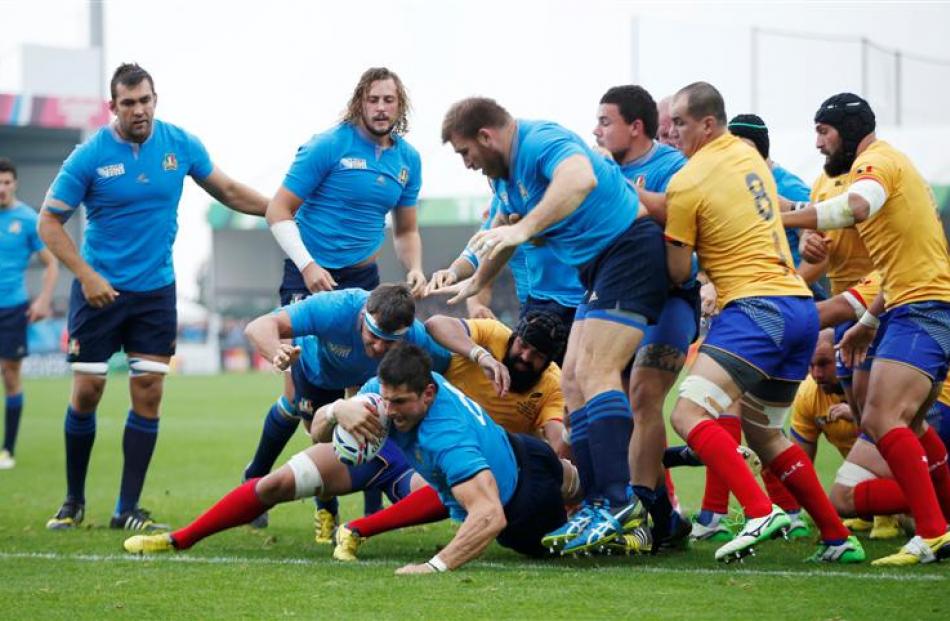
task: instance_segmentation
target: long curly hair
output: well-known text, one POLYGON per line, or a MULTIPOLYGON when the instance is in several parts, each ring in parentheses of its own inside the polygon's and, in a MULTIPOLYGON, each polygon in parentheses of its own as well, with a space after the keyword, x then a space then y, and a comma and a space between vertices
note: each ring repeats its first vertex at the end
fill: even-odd
POLYGON ((398 101, 397 117, 392 132, 398 135, 404 135, 409 131, 408 117, 411 107, 405 87, 397 74, 384 67, 374 67, 366 70, 362 75, 342 115, 342 121, 357 125, 362 117, 362 107, 363 101, 373 82, 381 80, 392 79, 396 86, 398 101))

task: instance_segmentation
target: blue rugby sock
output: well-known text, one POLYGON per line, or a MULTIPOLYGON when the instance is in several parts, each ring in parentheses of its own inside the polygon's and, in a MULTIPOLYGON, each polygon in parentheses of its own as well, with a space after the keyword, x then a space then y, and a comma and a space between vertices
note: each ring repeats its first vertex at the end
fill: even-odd
POLYGON ((254 457, 244 471, 244 480, 266 476, 270 471, 279 456, 296 430, 299 420, 293 416, 293 406, 282 396, 270 409, 265 419, 259 442, 254 457))
POLYGON ((665 449, 662 460, 663 466, 668 469, 681 466, 698 467, 704 465, 697 455, 686 445, 678 445, 665 449))
POLYGON ((589 420, 588 432, 591 456, 596 479, 596 486, 613 508, 624 506, 628 501, 627 491, 630 478, 628 460, 628 448, 633 426, 632 414, 628 399, 621 391, 614 390, 598 394, 586 403, 589 420))
POLYGON ((363 491, 364 501, 364 516, 367 516, 382 510, 382 493, 380 489, 376 488, 368 488, 363 491))
POLYGON ((634 492, 653 519, 653 526, 654 544, 657 545, 672 532, 674 522, 678 517, 670 503, 668 491, 665 485, 660 486, 655 489, 637 485, 632 487, 634 492))
POLYGON ((96 434, 96 412, 81 413, 74 410, 71 406, 67 406, 64 428, 66 456, 67 498, 82 504, 85 504, 84 490, 89 461, 96 434))
POLYGON ((5 430, 3 447, 13 456, 17 437, 24 400, 23 392, 13 395, 7 395, 5 402, 5 430))
POLYGON ((338 499, 334 497, 328 500, 322 500, 314 496, 314 502, 317 509, 324 509, 335 515, 339 515, 339 504, 338 499))
POLYGON ((588 434, 588 416, 586 406, 569 413, 571 447, 584 496, 585 501, 592 501, 599 495, 596 486, 596 481, 592 459, 588 434))
POLYGON ((137 506, 141 493, 150 461, 156 444, 159 427, 159 420, 146 418, 141 416, 130 410, 127 417, 123 439, 123 446, 124 462, 119 495, 114 515, 120 515, 133 509, 137 506))

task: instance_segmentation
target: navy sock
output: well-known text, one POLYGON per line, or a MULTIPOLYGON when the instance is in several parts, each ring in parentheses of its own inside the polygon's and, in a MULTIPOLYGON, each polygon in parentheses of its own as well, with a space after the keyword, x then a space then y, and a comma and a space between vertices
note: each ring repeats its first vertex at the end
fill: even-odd
POLYGON ((594 469, 592 460, 588 435, 588 416, 586 407, 582 407, 569 414, 571 447, 584 496, 585 501, 593 501, 598 495, 595 482, 594 469))
POLYGON ((7 395, 5 402, 5 431, 3 447, 13 456, 16 442, 24 399, 23 392, 13 395, 7 395))
POLYGON ((594 468, 597 488, 614 509, 626 505, 628 500, 627 493, 630 478, 628 459, 628 448, 633 426, 632 414, 628 399, 621 391, 614 390, 598 394, 586 403, 589 420, 588 430, 591 458, 594 468))
POLYGON ((653 520, 654 549, 673 531, 674 520, 678 518, 670 502, 668 492, 664 484, 654 490, 647 487, 638 485, 633 487, 633 491, 641 501, 653 520))
POLYGON ((68 406, 66 411, 64 428, 66 455, 67 498, 80 503, 85 504, 84 490, 89 461, 96 434, 96 412, 81 413, 68 406))
POLYGON ((314 496, 314 502, 318 510, 319 509, 324 509, 335 515, 339 515, 339 506, 338 499, 334 497, 328 500, 322 500, 314 496))
POLYGON ((159 420, 145 418, 130 410, 126 421, 123 442, 124 462, 119 495, 115 511, 116 516, 129 511, 137 506, 141 493, 150 461, 156 444, 159 427, 159 420))
POLYGON ((293 416, 294 410, 283 395, 270 409, 265 419, 259 442, 254 457, 244 471, 244 480, 266 476, 270 471, 279 456, 296 430, 299 420, 293 416))
POLYGON ((367 516, 382 510, 382 493, 380 489, 376 488, 368 488, 363 491, 364 501, 364 516, 367 516))
POLYGON ((704 465, 697 455, 686 445, 680 445, 665 449, 663 456, 663 466, 668 469, 681 466, 698 467, 704 465))

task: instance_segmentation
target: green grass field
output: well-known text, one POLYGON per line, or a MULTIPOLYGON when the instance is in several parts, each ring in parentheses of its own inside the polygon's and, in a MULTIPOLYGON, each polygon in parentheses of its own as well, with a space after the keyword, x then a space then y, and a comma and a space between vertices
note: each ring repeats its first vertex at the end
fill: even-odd
MULTIPOLYGON (((14 471, 0 472, 0 619, 227 619, 318 618, 427 619, 443 618, 644 619, 948 619, 949 564, 886 571, 870 567, 811 566, 801 561, 814 550, 813 542, 770 542, 742 565, 719 566, 713 559, 714 544, 696 544, 691 551, 654 557, 568 559, 530 562, 493 544, 482 559, 456 572, 437 576, 395 577, 393 571, 405 563, 426 561, 453 533, 447 522, 382 536, 363 545, 359 564, 332 562, 329 549, 312 543, 312 502, 298 501, 273 510, 268 530, 235 529, 203 541, 187 553, 144 559, 126 556, 120 547, 126 533, 107 529, 120 478, 122 429, 128 405, 125 376, 112 377, 98 415, 98 434, 87 484, 87 517, 83 528, 73 532, 49 532, 44 526, 64 497, 63 413, 69 388, 67 380, 39 380, 26 382, 26 407, 14 471)), ((180 527, 239 482, 241 470, 253 451, 264 413, 278 393, 280 379, 270 374, 168 378, 160 438, 141 503, 159 519, 180 527)), ((701 497, 702 469, 676 471, 677 492, 686 509, 695 510, 701 497)), ((821 446, 819 466, 823 482, 830 483, 840 458, 827 446, 821 446)), ((865 542, 871 559, 888 553, 903 542, 865 542)), ((343 500, 343 517, 355 517, 362 498, 355 496, 343 500)), ((300 432, 283 457, 305 446, 307 438, 300 432)))

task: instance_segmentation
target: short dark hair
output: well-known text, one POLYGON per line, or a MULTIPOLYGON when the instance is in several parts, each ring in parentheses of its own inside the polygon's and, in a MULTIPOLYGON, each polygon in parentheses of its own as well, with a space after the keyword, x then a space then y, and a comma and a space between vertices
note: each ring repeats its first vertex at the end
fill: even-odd
POLYGON ((11 173, 15 181, 18 177, 17 170, 13 162, 8 158, 0 158, 0 173, 6 172, 11 173))
POLYGON ((415 318, 415 303, 408 285, 399 283, 385 283, 376 287, 370 294, 366 303, 366 311, 372 314, 379 328, 389 333, 411 326, 415 318))
POLYGON ((443 144, 449 141, 454 134, 467 139, 474 138, 480 129, 487 128, 501 128, 511 122, 512 118, 508 111, 492 99, 483 97, 471 97, 457 102, 450 107, 444 118, 442 126, 442 140, 443 144))
POLYGON ((408 117, 411 107, 407 92, 402 81, 396 73, 385 67, 373 67, 366 70, 361 76, 357 85, 354 90, 343 114, 343 121, 356 125, 361 117, 363 100, 373 83, 382 80, 392 79, 396 87, 398 100, 397 117, 392 132, 398 135, 403 135, 409 131, 408 117))
POLYGON ((677 92, 676 97, 687 96, 687 113, 694 119, 698 120, 712 115, 720 126, 726 126, 727 119, 723 97, 715 87, 705 82, 695 82, 684 87, 677 92))
POLYGON ((392 387, 406 386, 409 390, 417 394, 424 392, 427 386, 434 383, 431 373, 431 359, 428 353, 417 345, 406 342, 399 342, 387 351, 379 364, 378 371, 380 382, 392 387))
POLYGON ((601 98, 600 103, 617 105, 620 113, 626 123, 631 124, 638 119, 643 123, 645 132, 650 138, 656 138, 658 126, 658 111, 656 103, 648 91, 639 85, 623 85, 610 88, 601 98))
POLYGON ((120 84, 128 88, 133 88, 138 85, 144 80, 148 80, 150 86, 154 94, 155 91, 154 82, 150 74, 144 69, 136 63, 124 63, 115 70, 110 83, 110 91, 113 102, 117 96, 117 85, 120 84))

